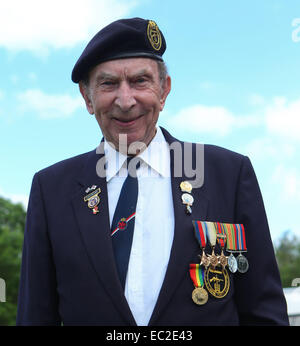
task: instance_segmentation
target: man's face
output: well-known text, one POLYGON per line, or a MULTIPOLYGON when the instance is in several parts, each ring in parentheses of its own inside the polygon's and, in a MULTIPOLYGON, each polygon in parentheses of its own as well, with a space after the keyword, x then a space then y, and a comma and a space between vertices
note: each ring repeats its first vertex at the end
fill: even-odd
POLYGON ((159 112, 163 109, 166 98, 170 90, 170 77, 168 76, 163 86, 160 81, 157 63, 155 60, 146 58, 126 58, 105 62, 98 65, 90 72, 89 85, 87 89, 80 83, 80 90, 86 102, 87 108, 90 114, 95 114, 98 123, 106 140, 113 143, 116 148, 119 149, 119 134, 126 134, 128 147, 131 143, 138 141, 148 145, 155 134, 155 127, 159 116, 159 112))

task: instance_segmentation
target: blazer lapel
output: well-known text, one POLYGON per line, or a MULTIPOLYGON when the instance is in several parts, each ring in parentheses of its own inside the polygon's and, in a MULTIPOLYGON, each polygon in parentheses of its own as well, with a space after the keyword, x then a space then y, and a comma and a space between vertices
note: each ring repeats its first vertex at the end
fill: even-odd
POLYGON ((171 177, 173 201, 175 220, 174 238, 171 251, 170 258, 164 281, 154 310, 150 320, 149 325, 153 325, 165 308, 171 299, 173 294, 184 277, 188 273, 190 264, 197 251, 199 251, 199 246, 195 239, 192 223, 193 219, 205 220, 207 215, 208 200, 200 188, 193 189, 192 194, 194 201, 191 215, 187 215, 181 198, 182 194, 180 187, 180 183, 185 180, 189 181, 191 178, 185 176, 184 169, 184 157, 183 142, 178 141, 170 135, 167 131, 162 128, 162 130, 169 145, 175 142, 180 143, 181 149, 182 147, 181 153, 177 151, 177 155, 182 155, 182 169, 182 177, 174 176, 174 166, 175 162, 179 157, 176 158, 176 151, 171 151, 171 177))
MULTIPOLYGON (((105 288, 107 293, 110 297, 115 306, 126 321, 131 325, 136 325, 126 299, 117 273, 111 240, 106 178, 98 176, 96 170, 97 162, 102 162, 98 160, 104 160, 104 154, 97 155, 96 151, 92 151, 88 158, 82 175, 79 180, 81 187, 72 200, 75 218, 77 221, 84 244, 91 262, 102 284, 105 288), (98 206, 99 212, 94 215, 92 209, 88 208, 87 204, 84 200, 84 196, 88 194, 84 191, 93 185, 97 185, 101 190, 99 195, 100 201, 98 206)), ((100 145, 103 145, 103 140, 100 145)))

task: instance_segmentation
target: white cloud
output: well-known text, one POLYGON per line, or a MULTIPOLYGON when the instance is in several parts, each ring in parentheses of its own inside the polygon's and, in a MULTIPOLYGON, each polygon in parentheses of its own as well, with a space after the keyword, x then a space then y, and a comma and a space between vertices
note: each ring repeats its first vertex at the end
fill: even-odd
POLYGON ((170 126, 183 130, 191 132, 203 132, 210 133, 221 136, 227 135, 238 129, 258 126, 270 136, 275 136, 288 141, 300 141, 300 99, 293 101, 289 101, 284 97, 276 97, 269 101, 257 94, 251 94, 248 101, 255 107, 251 114, 243 115, 236 114, 224 107, 220 106, 192 105, 181 110, 176 114, 169 117, 170 126))
POLYGON ((2 197, 10 200, 11 202, 16 203, 21 203, 24 207, 26 211, 28 205, 29 197, 28 195, 16 194, 9 194, 5 192, 0 188, 0 196, 2 196, 2 197))
POLYGON ((288 202, 295 201, 300 202, 300 172, 296 168, 292 167, 284 166, 283 164, 279 164, 275 169, 273 175, 271 179, 272 183, 276 184, 281 187, 281 197, 283 201, 288 202))
POLYGON ((263 160, 267 158, 272 158, 281 160, 293 158, 296 152, 295 146, 290 143, 284 141, 280 141, 272 136, 265 136, 263 137, 259 137, 254 139, 249 143, 245 147, 244 152, 251 157, 257 160, 263 160))
POLYGON ((293 102, 288 102, 286 98, 282 97, 278 97, 273 99, 273 103, 265 109, 265 122, 267 130, 271 133, 285 138, 293 140, 300 141, 300 99, 293 102))
POLYGON ((203 105, 194 105, 181 110, 176 115, 171 117, 172 126, 180 129, 183 131, 192 131, 194 130, 198 132, 209 132, 216 133, 220 135, 227 135, 234 122, 234 115, 223 107, 211 107, 203 105))
POLYGON ((191 106, 181 110, 176 114, 169 117, 170 127, 179 129, 183 131, 193 132, 200 133, 198 132, 210 133, 222 136, 227 135, 235 129, 240 128, 258 125, 261 121, 259 117, 255 115, 239 116, 234 114, 229 110, 224 107, 216 106, 196 105, 191 106))
POLYGON ((104 26, 112 21, 126 16, 133 7, 136 6, 137 0, 131 0, 126 1, 118 0, 46 0, 42 1, 38 0, 28 0, 24 1, 16 0, 0 1, 0 45, 11 51, 29 50, 39 55, 47 54, 49 48, 55 48, 72 47, 77 44, 88 40, 104 26))
POLYGON ((30 89, 18 94, 17 97, 19 104, 19 109, 22 111, 31 111, 36 112, 39 117, 45 119, 54 118, 69 117, 77 110, 84 107, 84 101, 81 96, 73 97, 69 95, 65 94, 53 94, 49 95, 38 89, 30 89))

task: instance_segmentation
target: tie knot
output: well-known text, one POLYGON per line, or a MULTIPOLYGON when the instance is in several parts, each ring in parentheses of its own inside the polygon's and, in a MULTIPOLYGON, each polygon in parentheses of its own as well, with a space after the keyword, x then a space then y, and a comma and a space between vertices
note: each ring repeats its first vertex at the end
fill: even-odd
POLYGON ((127 160, 127 165, 128 175, 134 178, 136 178, 137 174, 137 171, 140 167, 141 163, 141 159, 139 157, 135 156, 131 157, 128 157, 127 160))

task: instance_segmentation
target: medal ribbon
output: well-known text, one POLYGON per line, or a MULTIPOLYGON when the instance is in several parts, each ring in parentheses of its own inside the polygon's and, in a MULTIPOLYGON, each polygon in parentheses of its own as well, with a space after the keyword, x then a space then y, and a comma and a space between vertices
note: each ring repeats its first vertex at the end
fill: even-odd
POLYGON ((204 268, 201 267, 200 264, 190 264, 190 276, 193 282, 195 287, 203 287, 204 285, 204 268))
POLYGON ((246 252, 247 252, 247 250, 245 238, 245 232, 243 224, 234 224, 235 229, 236 239, 237 250, 241 252, 241 251, 246 252))
POLYGON ((214 223, 217 235, 217 240, 219 245, 220 245, 222 249, 224 248, 226 240, 226 235, 225 230, 222 224, 223 223, 216 222, 214 223), (218 236, 219 234, 220 236, 219 238, 218 236))
POLYGON ((206 231, 205 222, 197 221, 192 221, 194 228, 195 235, 197 239, 199 244, 200 244, 200 247, 204 249, 206 245, 206 231))
POLYGON ((237 250, 236 243, 235 228, 233 224, 223 223, 222 226, 224 228, 227 238, 227 250, 231 252, 237 250))
POLYGON ((225 231, 227 238, 227 250, 231 252, 236 252, 236 251, 240 252, 242 251, 246 252, 247 250, 245 236, 245 232, 243 224, 231 224, 223 223, 221 225, 225 231))
POLYGON ((213 247, 216 245, 216 229, 214 223, 215 222, 210 222, 206 221, 208 222, 204 222, 206 227, 208 240, 209 240, 210 245, 213 247))

